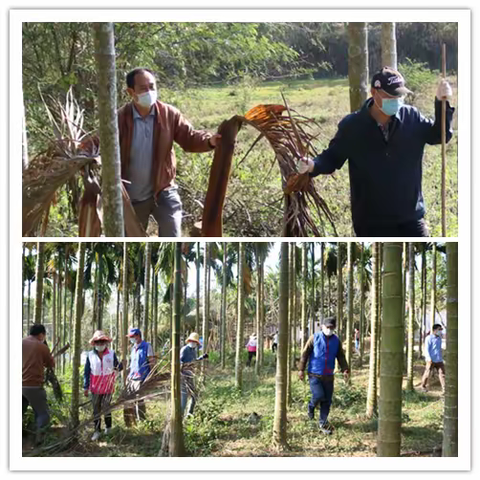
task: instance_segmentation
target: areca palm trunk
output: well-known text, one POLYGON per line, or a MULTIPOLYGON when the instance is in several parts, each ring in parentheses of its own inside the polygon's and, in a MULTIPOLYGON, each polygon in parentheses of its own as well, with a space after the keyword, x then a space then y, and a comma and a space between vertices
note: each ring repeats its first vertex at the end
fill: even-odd
POLYGON ((382 306, 382 301, 383 279, 383 266, 384 244, 380 242, 378 243, 379 251, 379 269, 378 282, 377 305, 378 310, 377 325, 377 349, 376 353, 377 365, 376 370, 378 378, 380 374, 381 358, 379 353, 381 348, 381 338, 382 319, 383 321, 382 314, 383 309, 382 306))
POLYGON ((360 266, 360 313, 359 332, 360 340, 359 351, 359 355, 360 367, 363 363, 364 347, 364 334, 365 326, 364 328, 365 304, 365 297, 364 274, 364 244, 362 241, 361 245, 360 266))
POLYGON ((240 242, 239 246, 238 269, 238 307, 237 324, 236 345, 235 368, 235 387, 241 390, 242 386, 242 374, 243 370, 242 353, 244 346, 244 291, 245 247, 244 243, 240 242))
POLYGON ((302 341, 301 345, 302 351, 308 339, 307 324, 308 320, 307 315, 307 286, 308 266, 307 249, 307 245, 305 241, 302 246, 302 316, 301 314, 302 322, 302 341))
POLYGON ((422 243, 422 260, 421 283, 422 296, 421 309, 421 313, 419 325, 419 331, 418 348, 419 350, 418 354, 418 358, 422 358, 423 332, 423 328, 426 321, 426 315, 427 293, 427 280, 426 257, 426 247, 425 243, 422 243))
POLYGON ((282 449, 287 446, 287 376, 288 354, 288 337, 289 333, 288 322, 289 269, 289 251, 287 242, 281 242, 279 301, 279 324, 278 347, 276 371, 275 410, 274 409, 273 441, 275 446, 282 449))
MULTIPOLYGON (((206 353, 208 350, 209 326, 209 316, 210 312, 209 307, 209 279, 210 257, 210 246, 208 242, 205 242, 204 251, 204 273, 203 312, 203 323, 202 327, 203 347, 203 353, 206 353)), ((202 362, 201 366, 202 374, 202 378, 204 378, 205 368, 205 362, 202 362)))
POLYGON ((320 312, 320 318, 321 322, 320 323, 322 324, 325 317, 324 311, 325 305, 324 279, 325 274, 324 263, 324 242, 321 242, 321 252, 320 256, 321 266, 321 274, 320 278, 321 286, 321 291, 320 312))
MULTIPOLYGON (((403 275, 403 293, 402 314, 402 318, 405 326, 406 303, 407 301, 407 289, 406 284, 407 280, 408 258, 408 252, 407 248, 408 244, 407 242, 403 242, 403 255, 402 253, 403 263, 402 269, 403 275)), ((406 347, 404 341, 405 364, 405 369, 407 364, 407 358, 408 348, 406 347)))
POLYGON ((264 358, 264 337, 265 315, 265 300, 264 277, 264 260, 263 256, 261 261, 260 278, 260 296, 261 300, 260 313, 260 330, 258 338, 257 355, 259 355, 259 366, 263 368, 264 358))
POLYGON ((36 324, 40 324, 42 320, 42 310, 43 288, 44 266, 44 250, 45 244, 41 242, 37 242, 37 258, 35 280, 36 278, 36 294, 35 299, 34 322, 36 324))
POLYGON ((181 261, 182 243, 178 241, 175 245, 175 263, 174 286, 174 300, 173 304, 174 314, 174 319, 172 324, 171 341, 172 348, 171 367, 171 406, 170 427, 169 456, 176 457, 184 455, 184 444, 182 423, 181 400, 180 355, 180 339, 181 317, 182 281, 181 261))
POLYGON ((377 371, 376 373, 377 363, 376 355, 377 353, 377 340, 378 310, 377 306, 378 300, 378 287, 379 265, 379 252, 378 243, 374 243, 372 246, 372 275, 371 298, 371 325, 370 348, 370 355, 369 378, 367 398, 366 413, 367 418, 371 418, 376 414, 377 408, 377 371))
POLYGON ((343 329, 343 289, 342 266, 342 251, 341 244, 339 241, 338 245, 337 260, 337 327, 341 338, 339 339, 342 341, 344 340, 343 329))
MULTIPOLYGON (((124 361, 126 361, 128 352, 127 351, 127 342, 128 320, 128 310, 129 306, 128 301, 128 243, 124 241, 123 248, 123 268, 122 291, 122 336, 121 334, 122 342, 122 356, 124 361)), ((122 373, 122 377, 124 385, 126 383, 127 375, 127 369, 125 364, 122 373)))
POLYGON ((384 315, 382 325, 382 338, 380 384, 379 417, 377 444, 377 456, 384 457, 400 457, 402 412, 402 390, 404 330, 402 314, 402 246, 401 242, 385 243, 384 269, 383 304, 384 315))
POLYGON ((290 243, 289 246, 289 313, 288 326, 289 324, 288 333, 288 345, 287 349, 288 353, 287 378, 287 403, 289 407, 292 403, 291 388, 291 375, 292 365, 291 361, 292 353, 292 326, 294 322, 294 262, 295 250, 294 243, 290 243))
POLYGON ((85 261, 85 243, 81 242, 78 249, 78 263, 76 284, 75 293, 75 311, 74 332, 72 384, 71 416, 72 428, 76 428, 79 424, 79 398, 80 376, 81 333, 83 280, 85 261))
POLYGON ((196 242, 196 256, 195 260, 196 264, 196 316, 195 331, 199 333, 200 327, 200 242, 196 242))
POLYGON ((226 337, 226 314, 227 292, 227 243, 223 241, 223 259, 222 282, 222 294, 221 317, 220 347, 221 364, 221 368, 225 368, 226 360, 226 347, 225 343, 226 337))
MULTIPOLYGON (((64 276, 64 294, 63 299, 64 303, 63 308, 63 332, 62 336, 63 340, 63 344, 67 344, 67 300, 68 282, 67 277, 68 279, 68 274, 67 255, 69 255, 69 246, 65 245, 65 253, 64 276)), ((65 353, 62 356, 62 369, 63 375, 65 372, 66 360, 65 353)))
POLYGON ((51 338, 52 336, 53 345, 55 345, 56 339, 57 314, 57 274, 55 270, 54 270, 53 274, 52 291, 53 289, 52 296, 52 331, 51 338))
POLYGON ((353 250, 355 245, 354 242, 348 242, 348 251, 347 255, 348 257, 347 264, 348 262, 348 306, 347 304, 348 312, 348 316, 346 328, 346 358, 351 372, 352 368, 352 337, 353 315, 353 306, 354 284, 353 286, 354 278, 353 271, 354 265, 353 258, 354 252, 353 250))
MULTIPOLYGON (((149 309, 151 282, 151 243, 146 241, 145 256, 145 288, 144 294, 145 302, 143 314, 143 327, 145 336, 147 336, 149 327, 149 309)), ((179 245, 177 243, 175 246, 179 245)))
POLYGON ((154 352, 156 352, 158 348, 158 273, 156 273, 154 268, 154 284, 153 317, 152 322, 153 320, 153 344, 154 352))
POLYGON ((311 244, 311 271, 312 279, 311 298, 311 302, 310 311, 311 315, 310 326, 310 335, 313 335, 315 331, 315 250, 315 244, 313 241, 311 244))
POLYGON ((408 330, 408 335, 407 339, 408 343, 407 370, 407 380, 406 387, 408 391, 413 391, 413 365, 414 331, 415 301, 415 264, 414 245, 411 241, 408 245, 409 259, 409 273, 408 277, 409 289, 409 307, 408 330))
POLYGON ((263 349, 263 334, 262 313, 263 309, 262 288, 262 281, 263 259, 260 254, 259 244, 255 243, 255 248, 257 263, 257 300, 256 311, 257 323, 256 327, 257 341, 257 347, 255 367, 255 372, 258 376, 261 370, 263 349))
POLYGON ((458 243, 454 242, 447 242, 446 246, 447 252, 447 326, 448 330, 446 344, 446 365, 447 363, 445 394, 444 415, 443 441, 442 456, 447 457, 454 457, 458 456, 458 243))
POLYGON ((381 42, 382 48, 381 53, 383 66, 389 66, 396 70, 397 68, 397 50, 396 45, 395 22, 382 22, 381 35, 381 42))
POLYGON ((430 329, 431 331, 434 324, 435 324, 436 300, 436 284, 437 262, 437 249, 436 244, 437 243, 433 242, 432 251, 432 273, 431 296, 431 306, 430 329))
POLYGON ((350 91, 350 106, 351 112, 358 110, 367 99, 369 90, 368 65, 368 31, 366 22, 350 22, 347 27, 348 35, 348 72, 350 91))

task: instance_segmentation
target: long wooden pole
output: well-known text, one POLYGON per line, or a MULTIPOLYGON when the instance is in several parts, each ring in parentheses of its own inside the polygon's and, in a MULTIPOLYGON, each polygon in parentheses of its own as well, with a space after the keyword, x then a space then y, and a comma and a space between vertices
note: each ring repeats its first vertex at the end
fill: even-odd
MULTIPOLYGON (((441 133, 442 151, 441 149, 442 157, 442 168, 441 173, 442 177, 441 181, 442 209, 442 237, 446 237, 446 99, 444 96, 442 99, 442 120, 441 133)), ((447 78, 446 77, 446 46, 447 45, 443 44, 442 49, 442 71, 443 79, 447 78)))

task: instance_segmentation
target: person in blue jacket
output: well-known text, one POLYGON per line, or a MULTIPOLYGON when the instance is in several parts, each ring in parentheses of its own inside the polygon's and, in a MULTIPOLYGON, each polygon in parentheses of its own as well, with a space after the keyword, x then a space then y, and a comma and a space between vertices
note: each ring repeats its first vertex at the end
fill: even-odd
POLYGON ((442 393, 445 394, 445 367, 442 354, 442 334, 443 328, 441 324, 435 324, 432 328, 432 333, 425 338, 425 352, 426 366, 424 374, 422 378, 421 388, 423 392, 428 392, 428 381, 434 369, 437 369, 440 383, 441 383, 442 393))
POLYGON ((186 344, 180 351, 180 360, 182 369, 181 372, 181 406, 182 416, 184 412, 187 404, 189 396, 191 398, 191 402, 188 413, 189 415, 193 415, 193 411, 196 403, 195 394, 194 374, 193 363, 208 358, 208 354, 206 353, 198 357, 197 350, 200 345, 199 335, 194 332, 186 339, 186 344))
POLYGON ((441 119, 442 99, 446 99, 446 142, 450 140, 453 134, 451 127, 454 110, 447 101, 452 98, 452 90, 447 80, 442 80, 437 89, 435 104, 435 121, 425 118, 418 109, 403 102, 405 95, 412 92, 405 87, 405 80, 399 72, 389 67, 384 67, 373 76, 371 86, 371 96, 359 110, 348 115, 340 121, 337 132, 327 148, 317 157, 299 159, 297 169, 300 174, 308 173, 312 177, 322 174, 330 174, 341 168, 348 159, 352 220, 356 235, 360 237, 378 236, 383 237, 401 236, 418 237, 428 236, 428 230, 424 218, 426 210, 422 190, 422 161, 425 145, 441 144, 441 119))
POLYGON ((313 421, 315 408, 320 405, 319 429, 326 434, 331 434, 333 429, 327 420, 331 406, 334 388, 334 380, 335 360, 337 359, 341 369, 344 374, 345 381, 348 381, 349 373, 349 367, 345 357, 340 339, 334 333, 336 326, 336 321, 334 317, 330 317, 325 319, 322 325, 322 331, 316 333, 310 337, 304 347, 298 367, 298 373, 300 380, 304 381, 304 372, 308 362, 308 375, 312 397, 308 405, 308 417, 313 421))

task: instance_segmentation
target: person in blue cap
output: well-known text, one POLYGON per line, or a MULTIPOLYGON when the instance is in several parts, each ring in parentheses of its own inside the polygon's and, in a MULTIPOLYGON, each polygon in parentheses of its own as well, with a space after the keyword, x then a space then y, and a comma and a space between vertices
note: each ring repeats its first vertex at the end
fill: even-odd
POLYGON ((298 373, 300 380, 304 381, 304 371, 308 361, 308 373, 311 393, 312 397, 308 405, 308 417, 313 421, 315 408, 320 405, 319 429, 325 434, 331 434, 333 429, 331 425, 327 421, 333 396, 334 386, 334 378, 335 360, 337 359, 341 369, 344 374, 345 381, 348 381, 349 373, 349 367, 345 357, 341 342, 339 338, 333 333, 336 327, 336 321, 334 317, 325 318, 321 332, 316 333, 310 337, 304 347, 298 367, 298 373))
MULTIPOLYGON (((129 368, 129 373, 127 383, 127 388, 133 392, 137 392, 149 374, 154 364, 154 354, 151 344, 142 339, 142 335, 140 329, 134 327, 129 330, 128 336, 132 345, 129 368)), ((146 416, 146 407, 144 401, 140 400, 134 404, 135 415, 130 415, 133 419, 145 420, 146 416)))

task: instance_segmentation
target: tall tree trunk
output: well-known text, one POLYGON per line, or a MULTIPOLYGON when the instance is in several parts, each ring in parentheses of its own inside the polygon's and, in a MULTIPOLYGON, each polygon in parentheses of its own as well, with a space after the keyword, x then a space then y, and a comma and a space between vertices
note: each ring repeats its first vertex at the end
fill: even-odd
POLYGON ((264 337, 265 315, 265 301, 264 278, 264 266, 265 258, 262 257, 260 273, 260 297, 261 301, 260 318, 260 331, 258 341, 257 351, 257 355, 259 355, 259 364, 260 368, 263 367, 264 361, 264 337))
POLYGON ((34 315, 34 324, 41 324, 42 314, 43 285, 44 269, 44 252, 45 244, 41 242, 37 242, 37 251, 36 274, 35 273, 36 287, 35 306, 34 315))
POLYGON ((348 32, 348 71, 350 91, 350 104, 351 112, 353 112, 361 108, 361 107, 368 97, 369 87, 368 60, 368 35, 367 24, 364 22, 354 22, 348 24, 347 30, 348 32))
POLYGON ((171 406, 170 429, 169 456, 174 457, 184 456, 184 444, 182 424, 181 399, 180 354, 180 336, 182 285, 181 255, 182 249, 182 242, 175 242, 175 266, 174 289, 174 318, 171 335, 172 354, 171 361, 171 406))
POLYGON ((52 284, 52 290, 53 288, 52 297, 52 331, 51 335, 52 341, 52 346, 55 345, 56 341, 57 319, 57 274, 55 269, 53 273, 52 284))
POLYGON ((330 316, 332 311, 332 307, 331 288, 331 275, 328 275, 328 316, 330 316))
POLYGON ((224 370, 226 361, 226 347, 225 343, 226 339, 226 314, 227 292, 227 243, 223 241, 223 253, 222 276, 222 294, 221 317, 221 323, 220 346, 221 366, 224 370))
MULTIPOLYGON (((25 318, 25 281, 26 275, 25 254, 25 243, 23 243, 22 250, 22 335, 24 334, 25 318)), ((28 334, 28 330, 27 328, 27 332, 28 334)))
POLYGON ((324 313, 325 306, 325 302, 324 281, 325 272, 324 265, 324 242, 321 242, 320 247, 321 245, 320 263, 321 261, 320 267, 321 265, 321 274, 320 278, 321 286, 320 290, 321 292, 320 319, 320 323, 322 324, 325 317, 325 311, 324 313))
POLYGON ((311 273, 312 277, 311 294, 311 320, 309 332, 309 335, 313 335, 315 332, 315 288, 315 244, 313 241, 311 244, 311 273))
POLYGON ((114 26, 112 22, 93 23, 95 46, 95 54, 98 82, 99 131, 102 159, 102 184, 103 220, 105 236, 110 237, 124 237, 123 202, 121 188, 120 155, 116 100, 117 96, 115 60, 114 33, 114 26))
POLYGON ((353 260, 355 243, 350 241, 347 245, 348 249, 347 253, 348 275, 348 302, 347 306, 348 310, 348 316, 346 328, 346 358, 351 372, 352 370, 352 349, 353 315, 354 275, 353 268, 354 270, 354 262, 353 260))
MULTIPOLYGON (((203 345, 203 349, 202 353, 206 353, 208 350, 209 326, 210 315, 209 296, 210 285, 209 284, 210 255, 210 244, 207 242, 205 242, 204 251, 204 281, 203 288, 204 288, 203 295, 203 324, 202 329, 203 345)), ((202 374, 202 379, 204 378, 205 368, 205 362, 202 362, 201 368, 202 374)))
MULTIPOLYGON (((406 313, 407 291, 407 280, 408 258, 408 248, 407 250, 408 242, 403 242, 403 252, 402 256, 403 260, 403 265, 402 269, 403 275, 403 293, 402 314, 402 318, 405 326, 406 323, 405 318, 406 313)), ((408 349, 404 340, 405 371, 406 369, 407 363, 408 349)))
POLYGON ((359 357, 360 367, 363 363, 364 347, 364 339, 365 327, 364 323, 365 317, 365 297, 364 274, 365 269, 364 264, 364 244, 362 241, 361 245, 360 268, 360 311, 359 334, 359 357))
POLYGON ((388 66, 396 70, 397 68, 397 52, 396 43, 395 22, 383 22, 381 32, 381 44, 382 66, 388 66))
MULTIPOLYGON (((65 247, 65 252, 64 275, 64 294, 63 298, 64 302, 63 309, 63 332, 62 336, 63 340, 63 344, 67 344, 67 302, 68 282, 67 277, 68 279, 68 265, 67 258, 69 258, 69 252, 70 246, 66 244, 65 247)), ((66 360, 66 356, 65 352, 62 356, 62 373, 65 374, 66 360)))
POLYGON ((99 300, 98 302, 99 292, 99 254, 94 252, 95 264, 95 271, 94 284, 93 301, 92 324, 92 330, 98 329, 98 325, 99 321, 98 318, 99 314, 98 310, 99 300))
POLYGON ((378 377, 380 376, 380 370, 381 356, 380 358, 381 340, 382 316, 383 312, 382 303, 383 279, 383 268, 384 248, 384 244, 381 242, 378 243, 379 251, 379 269, 378 282, 377 305, 378 310, 377 323, 377 350, 376 354, 377 364, 376 372, 378 377))
POLYGON ((447 319, 446 362, 447 366, 445 393, 442 457, 458 457, 458 242, 446 242, 447 256, 447 319))
POLYGON ((262 314, 263 305, 262 300, 262 264, 263 260, 260 254, 259 244, 255 242, 255 251, 257 266, 257 295, 256 314, 257 320, 256 324, 257 344, 256 358, 255 367, 255 371, 256 375, 260 375, 261 368, 262 355, 260 347, 263 342, 262 314))
POLYGON ((408 331, 408 346, 407 369, 407 382, 406 387, 408 391, 413 391, 413 361, 414 357, 413 353, 414 345, 414 328, 415 306, 415 262, 414 243, 410 242, 408 245, 409 259, 409 273, 408 277, 409 289, 409 308, 408 331))
POLYGON ((378 287, 379 265, 379 252, 378 243, 374 243, 372 246, 372 273, 371 296, 371 324, 370 347, 370 355, 369 378, 367 398, 366 414, 367 418, 371 418, 377 413, 377 371, 376 373, 377 363, 376 357, 377 349, 377 340, 378 310, 377 306, 378 300, 378 287))
MULTIPOLYGON (((70 345, 73 345, 73 324, 74 320, 73 317, 74 313, 73 310, 75 298, 75 293, 71 291, 70 298, 70 303, 69 324, 69 331, 68 336, 70 345)), ((72 365, 73 357, 72 352, 71 348, 68 354, 69 360, 69 364, 72 365)))
POLYGON ((125 385, 127 377, 127 369, 125 363, 128 355, 127 346, 128 318, 128 310, 129 306, 128 299, 128 243, 124 241, 123 246, 123 277, 122 284, 123 288, 122 293, 122 332, 121 336, 122 340, 122 357, 124 361, 124 367, 122 371, 122 377, 124 385, 125 385))
POLYGON ((81 334, 82 312, 83 280, 85 261, 85 252, 86 244, 82 241, 80 244, 79 242, 77 275, 75 293, 75 312, 73 350, 72 386, 71 414, 72 428, 75 429, 79 424, 79 399, 80 375, 81 334))
POLYGON ((27 335, 29 332, 30 328, 30 324, 31 300, 31 283, 32 283, 29 279, 28 284, 28 291, 27 295, 28 295, 27 314, 27 335))
POLYGON ((118 286, 117 289, 116 309, 115 322, 115 337, 114 346, 115 352, 118 352, 119 344, 119 340, 120 334, 119 330, 120 320, 120 286, 118 286))
POLYGON ((292 356, 292 326, 294 323, 294 318, 295 314, 294 307, 295 270, 295 244, 290 242, 289 247, 290 250, 289 255, 289 313, 288 346, 288 354, 287 377, 287 403, 289 407, 292 403, 291 384, 291 376, 292 364, 291 360, 292 356))
MULTIPOLYGON (((150 287, 151 279, 151 243, 146 241, 145 256, 145 289, 144 294, 145 302, 143 314, 143 321, 144 335, 147 336, 149 327, 149 309, 150 293, 151 285, 150 287)), ((177 242, 175 248, 178 244, 177 242)))
POLYGON ((287 444, 287 376, 288 354, 288 338, 289 334, 288 321, 289 269, 289 246, 287 242, 282 242, 281 245, 279 299, 279 324, 278 347, 276 371, 276 389, 273 430, 273 441, 276 446, 281 449, 286 448, 287 444))
POLYGON ((245 246, 243 242, 240 242, 239 246, 238 269, 238 313, 236 343, 235 372, 235 387, 241 390, 242 386, 242 372, 243 370, 242 353, 244 346, 244 286, 245 252, 245 246))
POLYGON ((424 331, 424 326, 426 322, 426 316, 427 294, 427 279, 426 256, 426 244, 422 242, 422 263, 421 280, 422 294, 421 313, 419 325, 419 331, 418 348, 419 346, 418 358, 421 359, 422 357, 422 351, 424 331))
POLYGON ((154 272, 154 290, 153 313, 153 344, 154 352, 158 352, 158 294, 158 273, 154 272))
POLYGON ((195 258, 196 264, 196 318, 195 331, 198 332, 200 331, 200 242, 196 242, 196 260, 195 258))
POLYGON ((307 322, 308 324, 307 311, 307 287, 308 267, 307 248, 307 244, 305 241, 302 246, 302 316, 301 314, 302 322, 302 341, 301 345, 302 351, 308 339, 307 322))
POLYGON ((431 296, 431 301, 430 324, 430 330, 432 330, 433 326, 436 322, 435 323, 436 301, 436 284, 437 262, 437 249, 436 244, 437 243, 433 242, 432 249, 432 273, 431 296))
POLYGON ((377 446, 377 456, 384 457, 400 457, 402 412, 403 345, 404 341, 404 328, 402 314, 402 245, 399 241, 395 243, 386 243, 384 247, 384 270, 383 303, 384 315, 382 323, 382 338, 380 384, 379 415, 377 446))
POLYGON ((344 338, 343 331, 343 289, 342 266, 342 249, 341 244, 342 243, 338 242, 337 259, 337 327, 341 342, 343 342, 344 338))

